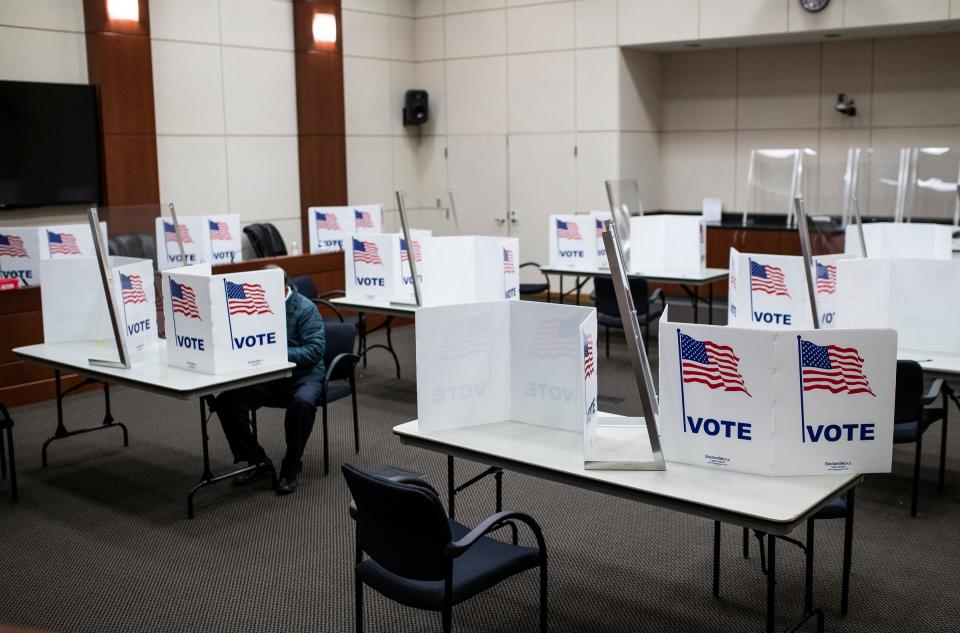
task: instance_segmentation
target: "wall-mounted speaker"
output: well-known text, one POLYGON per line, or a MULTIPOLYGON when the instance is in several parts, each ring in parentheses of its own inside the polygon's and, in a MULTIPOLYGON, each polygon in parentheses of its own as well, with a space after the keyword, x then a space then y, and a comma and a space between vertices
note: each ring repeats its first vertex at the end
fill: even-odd
POLYGON ((408 90, 405 94, 405 98, 403 112, 403 126, 423 125, 428 122, 429 116, 429 103, 427 90, 408 90))

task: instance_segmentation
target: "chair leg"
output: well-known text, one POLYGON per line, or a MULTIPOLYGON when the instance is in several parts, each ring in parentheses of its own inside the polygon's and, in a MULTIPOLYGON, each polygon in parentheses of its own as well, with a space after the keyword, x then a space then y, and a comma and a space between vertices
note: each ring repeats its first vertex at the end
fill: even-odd
POLYGON ((714 521, 713 540, 713 571, 712 590, 714 596, 719 596, 720 592, 720 545, 721 521, 714 521))
POLYGON ((0 431, 0 479, 6 480, 7 475, 6 452, 4 441, 4 437, 2 431, 0 431))
POLYGON ((452 633, 452 607, 448 605, 442 609, 442 629, 443 633, 452 633))
POLYGON ((363 584, 355 572, 355 627, 356 633, 363 633, 363 584))
POLYGON ((540 603, 539 607, 540 615, 540 629, 541 633, 547 633, 548 627, 548 585, 547 562, 545 554, 542 558, 540 566, 540 603))
POLYGON ((644 344, 645 350, 648 354, 649 352, 650 328, 648 323, 644 328, 644 344))
POLYGON ((328 438, 328 415, 327 404, 325 401, 322 406, 322 428, 323 460, 324 477, 329 474, 329 461, 328 438))
POLYGON ((610 329, 608 325, 605 330, 606 348, 606 357, 609 358, 610 354, 610 329))
POLYGON ((918 434, 916 444, 915 460, 912 487, 911 506, 911 517, 916 518, 918 510, 919 485, 921 461, 922 439, 922 433, 919 426, 920 422, 918 420, 918 434))
POLYGON ((357 392, 355 380, 351 378, 351 395, 352 403, 353 425, 355 445, 355 453, 359 454, 360 450, 358 413, 357 396, 357 392))
POLYGON ((938 492, 943 492, 945 488, 945 466, 946 456, 947 434, 948 424, 947 424, 949 405, 945 392, 943 395, 943 406, 944 414, 941 427, 942 432, 941 435, 940 460, 938 478, 938 492))
POLYGON ((804 603, 804 613, 813 613, 813 593, 814 571, 815 522, 812 518, 807 520, 807 536, 805 546, 805 580, 804 603))
POLYGON ((749 528, 743 528, 743 543, 742 547, 743 551, 743 559, 749 559, 750 553, 750 549, 749 528))
POLYGON ((12 430, 9 426, 6 430, 7 448, 9 455, 9 465, 11 492, 12 502, 18 502, 18 491, 16 471, 14 447, 12 430))
POLYGON ((840 613, 843 618, 848 614, 850 586, 850 579, 852 563, 853 532, 854 528, 856 497, 856 489, 854 488, 847 492, 847 514, 845 518, 843 560, 842 577, 841 608, 840 613))

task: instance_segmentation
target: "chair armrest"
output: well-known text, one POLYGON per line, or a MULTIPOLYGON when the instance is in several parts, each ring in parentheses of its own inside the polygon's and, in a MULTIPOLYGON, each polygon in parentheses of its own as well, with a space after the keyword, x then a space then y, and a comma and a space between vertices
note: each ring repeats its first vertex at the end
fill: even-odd
POLYGON ((329 367, 327 367, 322 386, 322 392, 325 402, 328 389, 329 381, 334 369, 339 365, 343 363, 348 363, 355 367, 360 360, 360 356, 349 353, 343 353, 336 356, 331 362, 329 367))
POLYGON ((505 511, 493 514, 482 522, 462 538, 447 545, 444 553, 450 558, 456 558, 465 552, 487 534, 502 527, 511 520, 527 525, 536 538, 538 548, 543 556, 546 552, 546 546, 540 526, 530 515, 518 512, 505 511))
POLYGON ((325 307, 333 311, 341 323, 343 323, 344 319, 342 314, 336 306, 331 302, 325 299, 315 298, 311 300, 318 308, 321 306, 325 307))
POLYGON ((317 294, 315 298, 338 297, 346 295, 345 290, 339 289, 335 289, 333 290, 325 291, 317 294))
POLYGON ((13 427, 13 421, 7 409, 3 403, 0 403, 0 428, 13 427))
POLYGON ((930 387, 921 400, 922 404, 925 406, 932 404, 940 394, 944 384, 944 380, 941 378, 935 378, 930 387))
POLYGON ((531 261, 520 264, 519 269, 530 266, 535 267, 543 276, 546 284, 550 285, 550 278, 546 273, 542 271, 541 266, 539 263, 531 261))
POLYGON ((661 307, 664 308, 666 307, 666 303, 665 294, 662 287, 655 290, 650 294, 648 298, 648 302, 652 303, 658 301, 661 303, 661 307))

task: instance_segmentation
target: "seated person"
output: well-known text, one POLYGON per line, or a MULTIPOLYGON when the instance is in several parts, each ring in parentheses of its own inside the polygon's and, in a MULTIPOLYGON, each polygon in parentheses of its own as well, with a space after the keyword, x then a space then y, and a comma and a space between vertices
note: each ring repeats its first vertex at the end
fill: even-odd
POLYGON ((224 392, 217 397, 215 407, 234 458, 234 463, 245 461, 252 466, 259 464, 258 468, 235 478, 235 484, 248 485, 269 475, 271 462, 253 434, 249 416, 252 409, 262 406, 286 407, 284 422, 286 453, 281 463, 277 493, 283 495, 296 492, 298 476, 302 469, 302 457, 307 440, 313 428, 317 402, 320 396, 325 373, 324 359, 325 347, 325 335, 324 322, 315 305, 290 285, 284 273, 284 283, 286 290, 286 325, 289 361, 296 364, 292 376, 224 392))

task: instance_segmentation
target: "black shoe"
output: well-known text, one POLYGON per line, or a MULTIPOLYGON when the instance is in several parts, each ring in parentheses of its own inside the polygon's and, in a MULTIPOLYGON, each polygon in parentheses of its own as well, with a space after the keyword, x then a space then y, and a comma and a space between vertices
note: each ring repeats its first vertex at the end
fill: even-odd
POLYGON ((269 461, 268 461, 261 464, 257 467, 233 478, 234 485, 241 486, 245 486, 253 484, 270 476, 270 469, 271 465, 269 461))
POLYGON ((278 495, 285 496, 293 493, 297 490, 298 484, 297 476, 281 476, 278 483, 276 491, 278 495))

